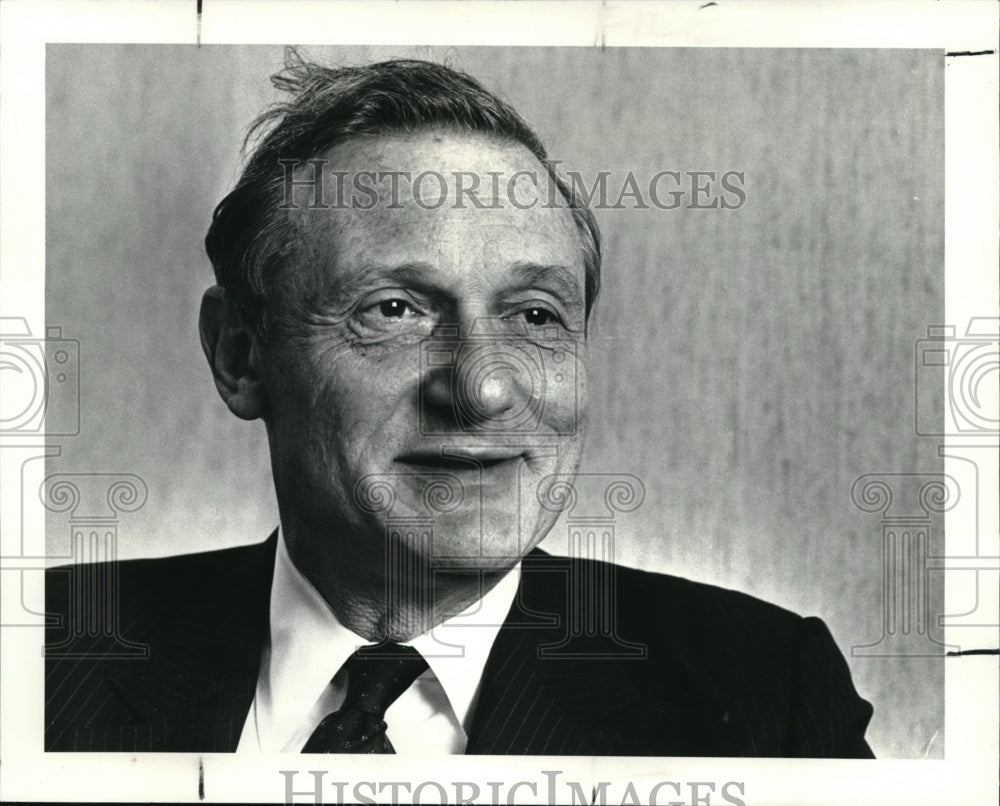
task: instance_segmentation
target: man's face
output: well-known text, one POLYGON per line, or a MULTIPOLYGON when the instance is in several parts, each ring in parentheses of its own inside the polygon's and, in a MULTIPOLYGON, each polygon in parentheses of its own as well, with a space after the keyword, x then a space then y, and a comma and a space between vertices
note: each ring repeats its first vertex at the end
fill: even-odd
MULTIPOLYGON (((343 143, 326 153, 326 198, 332 204, 337 194, 329 171, 344 172, 347 187, 357 171, 406 171, 414 178, 427 171, 414 199, 412 180, 401 179, 394 192, 386 180, 372 209, 306 209, 313 189, 302 192, 300 209, 290 213, 300 234, 299 256, 291 268, 294 325, 263 350, 261 364, 269 408, 267 424, 280 510, 293 558, 305 568, 345 562, 375 570, 383 561, 386 527, 409 519, 413 535, 422 531, 416 519, 432 518, 435 566, 508 568, 543 538, 558 517, 557 506, 541 504, 554 474, 572 474, 579 465, 585 421, 584 331, 585 327, 584 272, 578 232, 566 206, 543 206, 550 196, 546 169, 523 147, 456 133, 427 132, 343 143), (460 199, 456 171, 466 189, 479 176, 478 201, 491 209, 478 209, 468 196, 460 199)), ((367 207, 370 194, 353 196, 367 207)), ((297 178, 312 178, 309 165, 297 178)))

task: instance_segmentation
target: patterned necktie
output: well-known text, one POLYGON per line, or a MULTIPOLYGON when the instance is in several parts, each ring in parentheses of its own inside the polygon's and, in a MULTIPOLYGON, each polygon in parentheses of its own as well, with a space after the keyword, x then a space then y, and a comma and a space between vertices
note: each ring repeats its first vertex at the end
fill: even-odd
POLYGON ((347 689, 344 701, 339 709, 324 717, 303 748, 302 753, 394 753, 395 751, 386 734, 385 712, 427 667, 427 663, 414 648, 390 643, 362 647, 350 657, 343 667, 348 672, 347 689))

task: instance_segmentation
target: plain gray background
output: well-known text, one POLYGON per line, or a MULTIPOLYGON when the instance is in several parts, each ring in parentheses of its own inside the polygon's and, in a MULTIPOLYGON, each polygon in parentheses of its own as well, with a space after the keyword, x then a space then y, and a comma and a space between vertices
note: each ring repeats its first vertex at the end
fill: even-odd
MULTIPOLYGON (((584 471, 632 473, 644 482, 643 507, 616 520, 618 562, 737 588, 826 621, 850 661, 856 686, 876 707, 868 738, 878 756, 911 758, 943 756, 943 662, 938 658, 851 658, 851 646, 876 642, 882 633, 882 536, 878 514, 861 512, 851 501, 851 485, 862 473, 941 471, 936 441, 914 434, 913 343, 943 318, 943 55, 940 51, 858 50, 317 47, 304 52, 327 63, 348 64, 406 55, 443 61, 466 70, 517 107, 565 167, 592 179, 600 170, 649 176, 660 170, 744 171, 747 202, 740 210, 597 210, 606 245, 604 285, 594 324, 590 379, 591 421, 584 471)), ((119 521, 120 557, 165 555, 260 541, 278 524, 263 426, 236 420, 218 399, 197 339, 197 305, 213 277, 201 244, 213 208, 239 175, 238 148, 248 122, 276 96, 267 78, 283 60, 281 47, 49 45, 46 59, 47 321, 81 343, 81 434, 66 439, 47 472, 136 473, 149 485, 148 502, 119 521)), ((67 514, 48 517, 47 546, 52 555, 69 552, 67 514)), ((565 525, 559 523, 544 547, 565 552, 565 525)))

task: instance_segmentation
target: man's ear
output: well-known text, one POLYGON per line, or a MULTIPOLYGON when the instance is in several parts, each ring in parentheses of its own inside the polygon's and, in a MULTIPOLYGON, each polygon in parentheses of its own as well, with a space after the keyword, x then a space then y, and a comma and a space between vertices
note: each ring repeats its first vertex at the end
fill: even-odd
POLYGON ((201 343, 221 397, 235 415, 247 421, 263 417, 268 407, 267 396, 259 370, 259 348, 253 334, 247 330, 236 313, 227 302, 222 287, 214 286, 205 291, 201 304, 199 326, 201 343))

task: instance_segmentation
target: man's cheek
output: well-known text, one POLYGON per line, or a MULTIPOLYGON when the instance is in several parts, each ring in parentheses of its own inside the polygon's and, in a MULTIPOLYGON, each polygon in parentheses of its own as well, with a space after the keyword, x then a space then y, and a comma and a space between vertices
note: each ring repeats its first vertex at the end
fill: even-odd
POLYGON ((561 436, 574 436, 582 434, 586 426, 586 410, 587 400, 586 377, 582 362, 572 359, 546 368, 543 416, 545 430, 551 431, 561 436))

